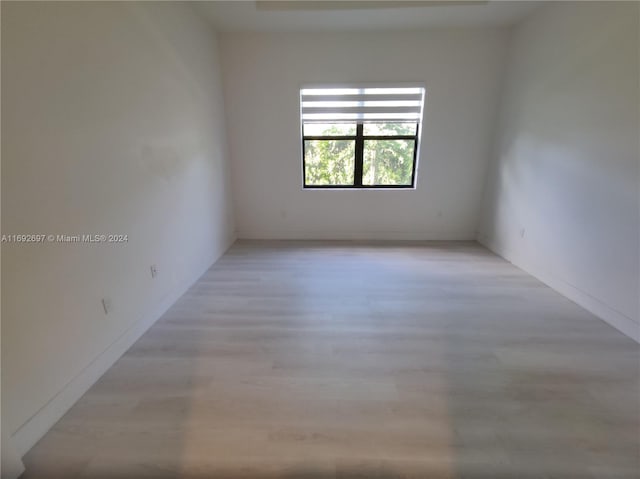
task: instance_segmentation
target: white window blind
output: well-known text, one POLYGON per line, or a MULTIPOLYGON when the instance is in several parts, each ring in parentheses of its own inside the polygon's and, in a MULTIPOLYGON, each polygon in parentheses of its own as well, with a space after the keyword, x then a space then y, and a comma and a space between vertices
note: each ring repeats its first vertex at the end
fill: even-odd
POLYGON ((396 121, 407 121, 420 122, 422 115, 422 109, 424 97, 424 87, 395 87, 391 88, 369 87, 363 88, 302 88, 301 93, 301 105, 302 119, 304 123, 319 122, 337 122, 352 121, 373 122, 396 121))

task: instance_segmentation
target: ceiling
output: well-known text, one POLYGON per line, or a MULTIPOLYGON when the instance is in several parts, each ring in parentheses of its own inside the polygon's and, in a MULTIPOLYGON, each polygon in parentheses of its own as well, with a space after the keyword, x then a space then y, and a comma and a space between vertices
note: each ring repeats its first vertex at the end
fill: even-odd
POLYGON ((311 1, 299 0, 295 1, 208 1, 194 2, 194 7, 212 23, 216 30, 224 32, 237 31, 277 32, 312 31, 413 30, 426 28, 449 27, 484 27, 507 26, 518 22, 533 10, 539 2, 531 1, 505 1, 487 0, 445 1, 311 1))

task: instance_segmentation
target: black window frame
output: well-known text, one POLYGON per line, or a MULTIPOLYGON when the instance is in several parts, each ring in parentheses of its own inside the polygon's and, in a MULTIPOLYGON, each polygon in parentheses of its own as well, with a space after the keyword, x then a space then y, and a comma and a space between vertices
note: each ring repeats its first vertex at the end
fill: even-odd
MULTIPOLYGON (((364 123, 378 123, 376 122, 351 121, 350 124, 356 123, 356 135, 312 135, 306 136, 304 132, 305 124, 312 124, 312 122, 302 122, 302 161, 303 189, 415 189, 418 150, 419 142, 420 122, 415 122, 416 126, 415 135, 364 135, 364 123), (411 185, 366 185, 362 182, 364 159, 364 144, 366 140, 414 140, 414 146, 411 185), (308 185, 306 181, 306 162, 305 141, 316 140, 320 141, 335 140, 351 140, 355 142, 354 173, 354 185, 308 185)), ((395 121, 388 121, 387 123, 395 122, 400 123, 414 123, 400 120, 395 121)))

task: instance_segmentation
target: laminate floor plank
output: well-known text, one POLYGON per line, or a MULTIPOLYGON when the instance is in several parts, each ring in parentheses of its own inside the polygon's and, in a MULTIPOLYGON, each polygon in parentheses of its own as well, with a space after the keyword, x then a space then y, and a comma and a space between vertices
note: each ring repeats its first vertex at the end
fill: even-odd
POLYGON ((27 469, 23 479, 235 479, 356 479, 464 479, 536 478, 545 479, 637 479, 640 475, 640 349, 635 342, 515 267, 473 242, 380 243, 277 241, 238 241, 69 411, 24 458, 27 469))

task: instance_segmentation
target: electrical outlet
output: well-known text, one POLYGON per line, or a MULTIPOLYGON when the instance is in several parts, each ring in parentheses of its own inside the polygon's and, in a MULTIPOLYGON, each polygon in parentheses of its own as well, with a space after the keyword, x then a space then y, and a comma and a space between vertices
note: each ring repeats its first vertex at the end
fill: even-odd
POLYGON ((151 265, 150 268, 151 277, 154 278, 156 277, 158 273, 157 267, 154 263, 154 265, 151 265))
POLYGON ((102 304, 105 315, 110 313, 112 309, 112 305, 111 300, 110 298, 103 298, 102 300, 102 304))

